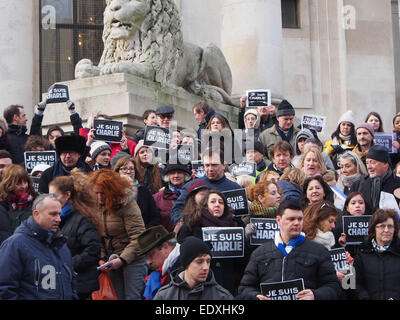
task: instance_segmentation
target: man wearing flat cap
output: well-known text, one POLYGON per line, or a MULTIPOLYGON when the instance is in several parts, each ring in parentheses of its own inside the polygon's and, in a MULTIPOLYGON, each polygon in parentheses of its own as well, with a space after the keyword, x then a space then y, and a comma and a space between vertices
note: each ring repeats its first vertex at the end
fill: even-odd
POLYGON ((149 228, 138 237, 138 243, 141 250, 139 254, 146 257, 148 266, 154 270, 145 279, 145 289, 143 295, 147 300, 152 300, 160 287, 169 283, 170 279, 169 274, 180 267, 180 262, 179 258, 180 252, 180 246, 176 241, 174 232, 168 232, 163 225, 158 225, 149 228))
POLYGON ((286 141, 291 144, 294 150, 295 150, 296 137, 300 129, 294 126, 295 110, 291 104, 287 100, 283 100, 279 105, 276 112, 276 117, 277 121, 274 125, 261 133, 259 137, 259 141, 264 145, 264 152, 265 156, 269 159, 269 152, 272 147, 276 142, 281 141, 286 141))
POLYGON ((169 128, 172 121, 174 117, 174 114, 175 110, 170 106, 161 106, 156 109, 157 122, 160 127, 169 128))
POLYGON ((86 141, 83 136, 75 135, 65 135, 57 138, 55 142, 57 159, 54 165, 44 171, 40 179, 39 186, 39 193, 49 193, 48 185, 55 177, 69 175, 74 168, 78 168, 87 174, 91 171, 90 167, 86 164, 84 160, 90 148, 86 147, 86 141))
POLYGON ((379 145, 375 145, 371 147, 366 155, 366 164, 369 175, 353 183, 350 189, 350 193, 356 191, 363 193, 371 207, 373 212, 379 207, 381 192, 393 194, 398 204, 400 199, 400 178, 394 176, 393 172, 390 166, 390 157, 388 151, 384 146, 379 145))

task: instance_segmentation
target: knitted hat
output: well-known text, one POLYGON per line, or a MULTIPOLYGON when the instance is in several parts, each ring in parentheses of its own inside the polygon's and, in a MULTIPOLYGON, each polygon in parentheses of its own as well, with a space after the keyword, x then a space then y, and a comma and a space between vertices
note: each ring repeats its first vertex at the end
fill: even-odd
POLYGON ((108 143, 107 143, 103 141, 94 141, 91 146, 90 153, 92 160, 96 159, 96 158, 102 151, 107 150, 112 151, 111 148, 108 143))
POLYGON ((140 248, 140 252, 139 255, 142 256, 144 255, 154 248, 171 239, 175 237, 175 233, 170 231, 170 233, 166 230, 164 226, 160 225, 156 225, 149 228, 139 235, 138 240, 138 244, 140 248))
POLYGON ((34 176, 39 173, 44 171, 49 168, 51 167, 47 164, 41 163, 35 166, 31 172, 31 176, 34 176))
POLYGON ((262 154, 264 154, 264 145, 259 141, 254 141, 254 148, 247 148, 246 151, 249 150, 254 150, 260 152, 262 154))
POLYGON ((374 129, 372 125, 368 123, 363 123, 359 125, 355 128, 357 129, 355 131, 356 133, 359 128, 363 128, 367 130, 371 133, 372 136, 374 136, 374 129))
POLYGON ((131 155, 128 153, 122 151, 116 154, 112 157, 110 162, 112 170, 113 170, 115 166, 118 161, 119 160, 125 157, 127 157, 131 158, 131 155))
POLYGON ((211 255, 211 251, 208 245, 200 239, 191 235, 184 240, 180 247, 180 258, 181 264, 184 269, 186 269, 189 264, 197 257, 204 254, 208 254, 211 255))
POLYGON ((342 115, 339 119, 337 124, 339 125, 340 123, 345 122, 349 122, 353 124, 353 126, 355 122, 354 119, 354 115, 353 111, 349 110, 343 114, 342 115))
POLYGON ((295 111, 292 105, 286 100, 282 100, 282 101, 279 105, 276 112, 276 117, 288 115, 295 115, 295 111))
POLYGON ((298 132, 298 133, 296 137, 296 154, 299 155, 301 153, 299 149, 298 148, 298 144, 299 140, 303 138, 307 140, 307 139, 312 138, 314 138, 314 133, 313 135, 312 131, 307 128, 305 128, 298 132))
POLYGON ((366 159, 372 159, 381 162, 386 163, 390 163, 390 158, 389 153, 387 148, 381 145, 373 145, 369 150, 366 156, 366 159))
POLYGON ((86 140, 83 136, 77 135, 64 135, 59 137, 55 140, 55 144, 57 156, 60 156, 63 152, 68 151, 74 151, 81 155, 85 152, 86 144, 86 140))
POLYGON ((258 128, 260 123, 260 116, 257 110, 257 109, 250 108, 249 110, 248 108, 244 114, 244 120, 248 114, 252 114, 256 116, 256 119, 255 128, 258 128))
POLYGON ((146 145, 144 145, 144 140, 139 140, 139 142, 137 144, 135 148, 134 154, 135 158, 137 154, 141 148, 146 147, 150 147, 146 145))

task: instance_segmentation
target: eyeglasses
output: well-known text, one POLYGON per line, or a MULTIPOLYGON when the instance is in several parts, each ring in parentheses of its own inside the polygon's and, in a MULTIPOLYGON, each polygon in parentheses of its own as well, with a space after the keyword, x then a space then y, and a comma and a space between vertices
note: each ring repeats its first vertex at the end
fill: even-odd
POLYGON ((120 171, 124 172, 128 172, 128 171, 132 172, 136 169, 133 167, 122 167, 121 166, 120 171))
POLYGON ((377 227, 375 228, 385 230, 387 228, 389 230, 393 230, 395 228, 394 225, 390 225, 380 224, 375 226, 377 227))

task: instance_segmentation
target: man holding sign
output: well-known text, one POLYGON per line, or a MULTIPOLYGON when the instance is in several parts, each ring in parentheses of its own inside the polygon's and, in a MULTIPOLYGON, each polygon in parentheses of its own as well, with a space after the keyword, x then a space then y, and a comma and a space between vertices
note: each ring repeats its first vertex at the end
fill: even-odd
POLYGON ((247 266, 239 287, 239 293, 240 297, 250 299, 256 297, 261 300, 268 300, 268 298, 261 294, 260 284, 272 283, 298 279, 303 279, 305 289, 296 294, 296 299, 301 300, 331 300, 338 299, 340 291, 340 285, 328 250, 319 244, 305 239, 305 235, 301 232, 303 225, 303 212, 301 207, 297 202, 289 201, 283 201, 278 208, 278 215, 276 220, 280 230, 275 232, 275 240, 269 240, 254 251, 247 266))

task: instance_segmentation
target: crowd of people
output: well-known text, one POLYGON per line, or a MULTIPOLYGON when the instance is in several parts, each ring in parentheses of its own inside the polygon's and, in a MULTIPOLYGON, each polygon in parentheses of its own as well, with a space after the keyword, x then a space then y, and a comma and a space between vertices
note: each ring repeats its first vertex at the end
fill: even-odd
POLYGON ((373 112, 368 114, 363 123, 355 123, 353 111, 348 111, 339 117, 336 129, 329 140, 323 141, 315 130, 303 127, 289 101, 283 100, 278 106, 246 107, 246 95, 240 99, 238 128, 233 128, 225 116, 215 111, 204 101, 196 103, 192 109, 195 120, 200 124, 194 135, 174 125, 175 110, 170 106, 161 106, 143 113, 143 126, 132 138, 123 134, 120 142, 95 140, 94 119, 113 119, 106 114, 91 115, 85 126, 72 101, 67 102, 73 132, 68 134, 55 124, 42 133, 42 123, 46 107, 45 100, 37 104, 29 133, 26 126, 27 118, 22 105, 11 105, 5 109, 0 127, 0 299, 89 300, 99 288, 99 274, 108 273, 118 300, 271 300, 259 285, 302 279, 305 287, 294 296, 299 300, 338 300, 400 299, 400 254, 399 227, 400 175, 400 114, 394 115, 391 131, 397 134, 397 140, 392 142, 392 151, 374 141, 375 132, 385 132, 380 114, 373 112), (243 254, 239 256, 215 257, 215 249, 205 237, 204 228, 229 228, 243 230, 243 254), (367 233, 360 243, 348 243, 342 217, 370 215, 367 233), (277 226, 271 238, 256 246, 251 240, 257 229, 253 218, 274 220, 277 226), (53 164, 40 163, 31 170, 25 168, 24 153, 29 152, 55 151, 56 156, 53 164), (153 127, 170 130, 166 151, 148 142, 145 134, 153 127), (238 214, 226 192, 245 190, 248 212, 238 214), (352 273, 336 270, 329 250, 343 248, 352 273), (356 286, 349 288, 342 285, 351 277, 355 277, 356 286), (179 149, 189 151, 184 158, 179 149), (110 262, 104 269, 97 268, 106 262, 110 262))

